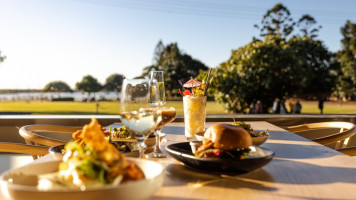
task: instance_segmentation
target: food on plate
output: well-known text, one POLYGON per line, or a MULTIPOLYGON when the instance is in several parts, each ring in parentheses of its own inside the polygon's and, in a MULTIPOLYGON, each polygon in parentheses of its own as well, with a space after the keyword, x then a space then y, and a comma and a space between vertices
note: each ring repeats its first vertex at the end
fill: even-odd
POLYGON ((81 141, 79 143, 74 141, 70 142, 65 145, 65 154, 57 172, 47 174, 39 175, 39 180, 38 187, 40 190, 67 189, 73 189, 84 190, 88 188, 99 187, 106 185, 116 185, 130 181, 144 178, 144 174, 136 164, 127 162, 124 157, 117 148, 106 139, 106 135, 101 126, 96 119, 92 119, 91 124, 85 125, 80 134, 81 141))
MULTIPOLYGON (((84 135, 83 130, 78 130, 72 134, 72 137, 79 145, 84 146, 85 144, 85 140, 84 142, 85 133, 84 135)), ((110 132, 106 131, 107 130, 103 127, 97 122, 97 126, 100 127, 100 128, 105 136, 105 137, 109 137, 110 136, 110 132)), ((96 119, 95 119, 96 121, 98 120, 96 119)))
MULTIPOLYGON (((112 139, 116 138, 119 139, 135 139, 135 137, 133 133, 128 130, 126 126, 120 126, 122 127, 110 129, 112 128, 110 126, 108 132, 103 126, 102 129, 106 139, 110 142, 115 145, 117 149, 118 149, 122 152, 130 152, 138 150, 137 143, 133 142, 123 142, 113 141, 112 139)), ((82 130, 78 130, 72 134, 72 138, 76 140, 76 142, 82 146, 86 145, 83 139, 82 130)), ((152 136, 150 135, 150 137, 154 137, 152 136)))
MULTIPOLYGON (((134 139, 136 138, 134 134, 124 125, 118 128, 113 128, 112 131, 110 127, 109 134, 112 139, 113 138, 119 138, 130 139, 134 139)), ((155 136, 153 131, 149 136, 150 138, 154 138, 155 136)))
POLYGON ((113 128, 113 130, 108 131, 112 134, 110 136, 113 138, 118 138, 133 139, 135 138, 133 134, 128 130, 126 126, 122 126, 118 128, 113 128))
MULTIPOLYGON (((125 125, 122 126, 118 128, 113 128, 111 131, 111 126, 109 132, 110 132, 110 136, 109 140, 111 140, 113 138, 132 139, 134 139, 135 138, 132 132, 129 131, 125 125)), ((113 143, 116 147, 118 149, 123 152, 127 152, 137 150, 137 143, 129 142, 113 142, 113 143)))
POLYGON ((268 136, 269 134, 269 130, 267 129, 264 131, 255 131, 252 129, 250 124, 246 124, 245 122, 241 121, 235 121, 235 119, 233 123, 232 123, 234 126, 241 127, 247 131, 248 131, 248 132, 251 136, 252 137, 257 137, 268 136))
MULTIPOLYGON (((111 133, 109 138, 108 138, 119 150, 123 152, 127 152, 138 151, 138 144, 137 142, 133 142, 136 138, 134 134, 125 126, 120 126, 122 127, 111 129, 111 126, 109 132, 111 133), (118 141, 115 139, 123 139, 132 140, 130 141, 118 141)), ((148 137, 145 143, 149 149, 151 147, 155 144, 155 134, 152 132, 148 137)))
POLYGON ((211 158, 224 158, 245 159, 250 151, 250 147, 252 144, 252 140, 250 134, 244 129, 240 127, 235 126, 228 124, 215 124, 207 129, 205 133, 204 132, 204 137, 207 138, 194 154, 196 157, 211 158))

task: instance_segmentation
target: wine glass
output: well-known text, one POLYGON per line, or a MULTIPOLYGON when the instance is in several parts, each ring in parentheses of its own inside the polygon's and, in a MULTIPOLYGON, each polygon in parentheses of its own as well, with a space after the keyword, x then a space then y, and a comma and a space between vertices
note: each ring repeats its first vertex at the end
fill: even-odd
POLYGON ((152 94, 158 94, 158 97, 155 97, 159 100, 155 102, 151 100, 151 105, 155 107, 156 110, 160 110, 162 116, 158 126, 155 129, 156 145, 155 143, 154 149, 152 153, 148 154, 149 157, 158 158, 163 158, 168 156, 160 149, 160 142, 161 130, 163 126, 170 122, 174 120, 176 116, 176 112, 175 108, 171 107, 160 107, 163 106, 166 102, 165 94, 164 81, 164 76, 163 71, 152 71, 151 74, 151 80, 156 80, 157 82, 157 88, 153 88, 150 90, 152 94))
POLYGON ((157 84, 157 89, 155 90, 154 89, 150 91, 158 91, 157 92, 158 97, 155 97, 159 100, 155 101, 151 101, 151 105, 154 106, 162 106, 165 104, 166 104, 165 90, 164 81, 164 72, 162 71, 152 71, 151 74, 150 80, 156 80, 157 84))
POLYGON ((154 151, 152 153, 148 154, 149 157, 158 158, 164 158, 168 156, 160 149, 160 141, 161 129, 167 124, 173 121, 176 117, 176 111, 174 107, 159 107, 158 110, 160 110, 161 114, 161 119, 158 125, 155 129, 156 141, 156 143, 154 147, 154 151))
POLYGON ((152 101, 157 101, 158 95, 152 94, 149 91, 151 87, 157 87, 157 82, 145 79, 124 79, 123 84, 121 95, 120 112, 121 120, 124 125, 135 135, 138 142, 139 152, 140 158, 143 158, 144 152, 147 147, 145 141, 149 135, 156 127, 161 120, 161 114, 160 110, 153 109, 149 102, 152 101))

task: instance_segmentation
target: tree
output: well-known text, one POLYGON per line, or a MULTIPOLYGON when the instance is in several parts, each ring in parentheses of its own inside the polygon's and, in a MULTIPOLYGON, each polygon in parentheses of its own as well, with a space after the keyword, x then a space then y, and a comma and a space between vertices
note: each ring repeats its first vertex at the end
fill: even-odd
POLYGON ((280 3, 275 5, 272 9, 268 10, 264 16, 261 22, 262 23, 262 27, 255 25, 256 28, 260 29, 261 33, 260 35, 262 36, 271 35, 278 35, 282 37, 286 37, 293 31, 295 23, 292 18, 290 12, 283 4, 280 3))
POLYGON ((45 86, 42 91, 45 92, 57 92, 59 97, 60 97, 60 92, 72 92, 71 88, 66 83, 62 81, 55 81, 51 82, 45 85, 45 86))
POLYGON ((307 14, 305 14, 299 19, 297 25, 300 29, 301 33, 302 31, 302 36, 314 38, 318 36, 317 34, 321 28, 321 26, 317 26, 316 24, 317 24, 316 20, 311 16, 307 14))
POLYGON ((120 93, 122 86, 123 79, 125 78, 124 75, 120 74, 111 74, 106 80, 106 82, 104 88, 111 91, 115 91, 117 94, 118 95, 120 93))
POLYGON ((291 14, 287 7, 282 4, 276 4, 273 8, 267 11, 262 20, 260 25, 256 25, 254 26, 260 30, 260 36, 273 35, 277 35, 283 38, 288 38, 286 37, 291 36, 295 37, 299 34, 292 34, 295 29, 296 24, 298 28, 301 33, 300 36, 305 37, 303 36, 314 38, 318 36, 318 32, 322 27, 317 25, 317 21, 309 14, 305 14, 301 16, 297 23, 293 21, 291 14))
POLYGON ((76 89, 77 89, 83 92, 88 92, 88 101, 90 101, 91 97, 91 93, 94 92, 98 92, 102 88, 101 84, 97 81, 98 80, 90 75, 86 75, 86 77, 85 75, 81 81, 76 83, 76 89))
POLYGON ((291 35, 294 29, 296 24, 293 20, 290 12, 286 7, 281 4, 277 4, 264 15, 262 21, 262 26, 254 25, 261 30, 261 36, 264 36, 263 40, 258 40, 254 38, 252 42, 232 52, 231 58, 215 69, 215 75, 211 85, 210 94, 213 94, 216 100, 224 105, 227 111, 238 112, 246 112, 249 107, 254 101, 260 100, 264 103, 263 112, 266 113, 276 97, 282 99, 286 97, 292 97, 297 94, 300 97, 313 97, 330 94, 335 78, 333 72, 334 66, 331 62, 333 55, 327 49, 321 41, 315 40, 317 30, 312 29, 316 24, 315 19, 309 15, 303 15, 300 19, 298 24, 303 35, 291 35))
POLYGON ((231 57, 214 70, 214 77, 210 87, 210 91, 218 102, 224 105, 226 110, 232 112, 246 112, 250 104, 256 100, 262 100, 264 111, 266 113, 276 97, 280 98, 305 95, 313 96, 319 93, 330 93, 333 78, 330 73, 331 59, 332 54, 328 51, 320 41, 315 41, 309 37, 294 37, 287 41, 278 35, 270 35, 265 37, 265 41, 255 40, 245 46, 233 51, 231 57))
POLYGON ((163 62, 164 56, 162 56, 164 53, 165 47, 162 41, 160 39, 156 46, 154 52, 152 61, 152 65, 151 65, 144 67, 141 75, 134 78, 149 78, 150 72, 153 71, 162 71, 162 66, 159 65, 163 62))
POLYGON ((171 97, 178 94, 178 90, 180 87, 178 81, 184 79, 188 79, 191 77, 195 77, 199 75, 199 70, 206 70, 209 68, 200 61, 193 58, 189 55, 181 52, 181 51, 178 47, 177 43, 172 43, 165 46, 163 44, 160 40, 155 49, 154 60, 155 62, 151 65, 144 68, 141 77, 148 77, 150 72, 154 70, 157 71, 163 71, 164 73, 166 93, 168 97, 171 97), (162 50, 162 44, 164 47, 162 50))
POLYGON ((152 61, 153 65, 156 65, 160 63, 161 62, 160 60, 162 59, 161 55, 164 50, 164 48, 165 48, 163 43, 162 40, 159 40, 159 41, 156 46, 154 51, 153 62, 152 61))
POLYGON ((337 85, 337 91, 340 97, 345 97, 356 98, 356 86, 355 88, 356 82, 356 24, 349 21, 347 21, 345 25, 341 27, 341 31, 343 38, 341 41, 342 45, 342 49, 336 53, 336 60, 341 68, 338 70, 339 78, 337 85))
POLYGON ((296 67, 297 72, 293 73, 298 82, 299 87, 299 91, 296 92, 296 94, 309 98, 316 97, 320 98, 323 97, 330 96, 332 90, 335 85, 336 81, 336 71, 337 67, 333 62, 334 54, 328 50, 325 46, 322 41, 314 39, 310 37, 292 37, 288 42, 289 47, 292 53, 294 63, 296 67))

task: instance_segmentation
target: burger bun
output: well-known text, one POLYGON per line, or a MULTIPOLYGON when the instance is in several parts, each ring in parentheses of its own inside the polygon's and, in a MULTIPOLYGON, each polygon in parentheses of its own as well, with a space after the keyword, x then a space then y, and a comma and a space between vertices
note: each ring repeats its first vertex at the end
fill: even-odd
POLYGON ((215 124, 207 129, 205 133, 204 132, 204 137, 211 140, 214 144, 214 147, 217 148, 227 150, 237 149, 248 148, 252 145, 252 139, 249 133, 244 129, 240 127, 232 125, 226 124, 215 124))

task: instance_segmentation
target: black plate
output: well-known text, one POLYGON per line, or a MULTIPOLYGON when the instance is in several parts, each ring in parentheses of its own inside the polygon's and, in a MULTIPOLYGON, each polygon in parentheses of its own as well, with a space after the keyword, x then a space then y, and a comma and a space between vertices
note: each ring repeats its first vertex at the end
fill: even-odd
POLYGON ((199 158, 194 156, 189 142, 184 142, 182 143, 177 143, 169 145, 166 148, 167 152, 174 158, 179 161, 180 161, 189 166, 200 169, 212 171, 235 172, 248 172, 259 168, 267 164, 271 161, 275 154, 274 152, 265 148, 253 146, 251 151, 246 159, 240 160, 242 159, 231 159, 209 158, 199 158))

